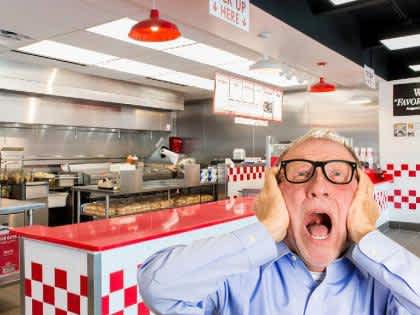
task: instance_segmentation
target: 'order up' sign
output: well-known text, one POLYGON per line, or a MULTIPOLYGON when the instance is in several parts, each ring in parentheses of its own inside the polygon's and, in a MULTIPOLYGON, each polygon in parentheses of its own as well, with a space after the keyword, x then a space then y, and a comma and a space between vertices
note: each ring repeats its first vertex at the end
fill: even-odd
POLYGON ((209 0, 209 13, 237 27, 246 31, 249 31, 249 8, 250 4, 249 0, 209 0))

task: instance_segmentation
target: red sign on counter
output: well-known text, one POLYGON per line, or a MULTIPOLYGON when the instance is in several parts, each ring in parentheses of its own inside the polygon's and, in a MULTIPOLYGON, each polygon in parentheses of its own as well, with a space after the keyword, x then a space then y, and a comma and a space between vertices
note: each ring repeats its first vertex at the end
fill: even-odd
POLYGON ((0 229, 0 277, 19 271, 19 246, 18 239, 17 235, 5 227, 4 229, 0 229))

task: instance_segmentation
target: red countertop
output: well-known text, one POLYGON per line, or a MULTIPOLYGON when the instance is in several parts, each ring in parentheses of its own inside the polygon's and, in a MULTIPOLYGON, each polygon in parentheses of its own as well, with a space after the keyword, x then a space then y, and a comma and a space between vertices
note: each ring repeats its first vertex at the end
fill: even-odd
POLYGON ((37 225, 13 229, 18 235, 26 238, 44 241, 90 251, 101 251, 124 246, 188 231, 235 220, 255 215, 252 210, 254 197, 241 197, 231 201, 225 200, 185 207, 158 211, 129 216, 56 227, 50 227, 37 225))

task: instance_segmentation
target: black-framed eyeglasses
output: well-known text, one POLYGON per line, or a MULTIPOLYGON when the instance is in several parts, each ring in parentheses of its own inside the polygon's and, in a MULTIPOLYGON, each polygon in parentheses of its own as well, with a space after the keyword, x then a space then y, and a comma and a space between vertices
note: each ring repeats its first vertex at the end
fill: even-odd
POLYGON ((312 178, 315 173, 317 167, 321 167, 323 173, 326 179, 332 183, 341 185, 348 184, 352 181, 355 172, 357 168, 357 163, 352 161, 340 160, 314 161, 303 159, 292 159, 290 160, 285 160, 280 162, 280 171, 278 176, 280 176, 281 170, 283 170, 285 179, 290 183, 299 184, 307 182, 312 178))

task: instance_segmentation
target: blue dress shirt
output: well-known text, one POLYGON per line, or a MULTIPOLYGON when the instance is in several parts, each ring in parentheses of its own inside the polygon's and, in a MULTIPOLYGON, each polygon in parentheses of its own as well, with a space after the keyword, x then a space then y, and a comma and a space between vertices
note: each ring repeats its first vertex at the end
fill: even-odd
POLYGON ((420 315, 420 259, 378 231, 367 234, 358 244, 351 247, 344 256, 336 260, 327 267, 325 277, 320 284, 314 281, 309 271, 300 258, 290 251, 283 242, 275 243, 262 224, 255 223, 235 231, 218 237, 196 241, 187 246, 179 246, 166 249, 155 254, 144 263, 139 271, 138 278, 142 298, 154 313, 167 315, 171 314, 187 315, 192 314, 215 315, 280 315, 321 314, 360 315, 407 314, 420 315))

